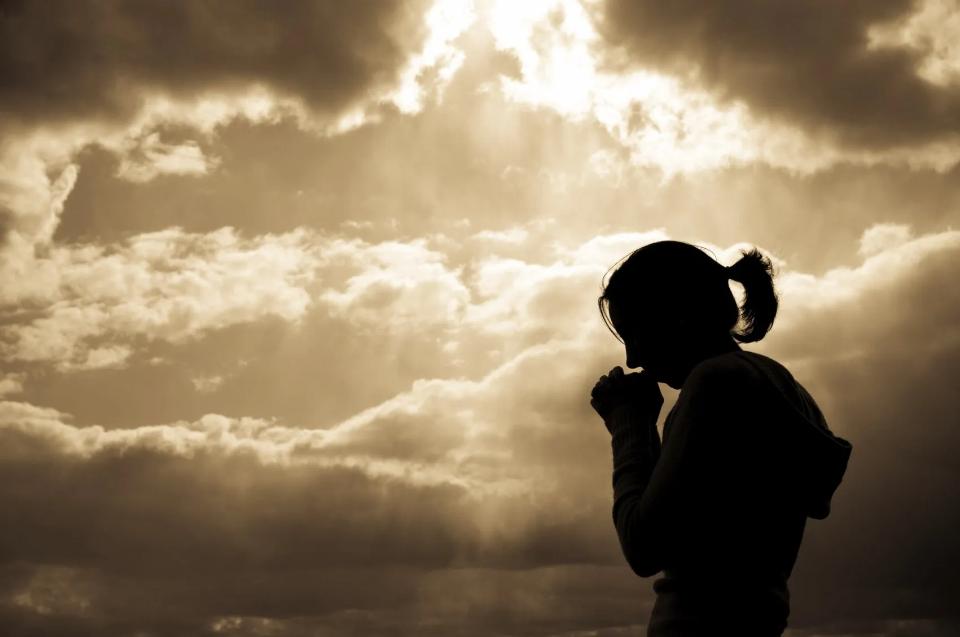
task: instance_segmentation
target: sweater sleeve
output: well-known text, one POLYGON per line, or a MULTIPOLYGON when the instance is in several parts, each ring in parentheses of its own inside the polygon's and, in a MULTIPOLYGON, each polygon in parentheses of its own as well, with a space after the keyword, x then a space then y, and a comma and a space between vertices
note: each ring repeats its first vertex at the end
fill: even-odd
POLYGON ((685 383, 676 404, 666 419, 662 444, 657 433, 656 417, 630 423, 622 416, 622 422, 615 423, 612 441, 614 459, 613 486, 614 493, 613 520, 624 557, 633 571, 641 577, 650 577, 664 569, 664 559, 675 549, 671 544, 675 539, 679 516, 684 515, 689 507, 696 506, 694 499, 698 481, 704 477, 705 429, 716 406, 716 388, 706 374, 695 369, 685 383))

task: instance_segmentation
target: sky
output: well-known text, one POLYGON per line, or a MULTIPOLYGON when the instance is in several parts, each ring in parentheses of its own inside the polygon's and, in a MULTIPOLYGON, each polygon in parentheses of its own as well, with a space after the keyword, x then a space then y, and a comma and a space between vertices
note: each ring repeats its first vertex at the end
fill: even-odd
MULTIPOLYGON (((735 1, 511 0, 143 2, 0 2, 0 553, 0 625, 6 635, 172 636, 431 635, 616 636, 642 634, 655 594, 625 563, 613 528, 610 436, 588 402, 594 381, 624 358, 595 305, 604 272, 633 249, 666 238, 697 243, 727 266, 749 247, 759 248, 776 266, 780 311, 767 337, 742 347, 780 360, 816 399, 832 430, 855 448, 827 520, 809 520, 792 578, 789 636, 945 636, 960 633, 957 384, 960 355, 960 7, 955 0, 735 1)), ((660 427, 678 392, 665 385, 660 427)))

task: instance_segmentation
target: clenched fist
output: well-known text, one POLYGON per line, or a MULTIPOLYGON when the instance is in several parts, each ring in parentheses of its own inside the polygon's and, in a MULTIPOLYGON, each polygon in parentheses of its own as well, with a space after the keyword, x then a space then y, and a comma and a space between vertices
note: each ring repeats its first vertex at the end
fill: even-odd
POLYGON ((623 406, 631 406, 638 409, 643 413, 658 414, 664 400, 658 384, 648 371, 644 371, 625 374, 621 366, 616 366, 598 380, 592 389, 590 404, 601 417, 606 422, 616 409, 623 406))

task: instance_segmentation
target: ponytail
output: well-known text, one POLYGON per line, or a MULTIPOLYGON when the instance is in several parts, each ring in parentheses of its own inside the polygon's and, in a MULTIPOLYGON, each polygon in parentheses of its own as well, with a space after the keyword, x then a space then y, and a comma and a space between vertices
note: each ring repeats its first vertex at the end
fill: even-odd
POLYGON ((778 296, 773 285, 774 269, 771 260, 763 256, 755 247, 750 250, 741 252, 742 257, 735 263, 725 269, 728 277, 741 283, 745 290, 745 299, 739 312, 745 327, 731 334, 738 342, 753 342, 761 340, 771 328, 778 310, 778 296))

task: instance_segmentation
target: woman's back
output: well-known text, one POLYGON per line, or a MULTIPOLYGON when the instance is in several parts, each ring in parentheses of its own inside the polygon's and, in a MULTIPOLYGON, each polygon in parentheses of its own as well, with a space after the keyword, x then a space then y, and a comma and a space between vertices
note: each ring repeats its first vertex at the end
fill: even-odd
POLYGON ((675 474, 683 480, 674 493, 679 505, 670 510, 670 532, 663 535, 663 576, 653 583, 657 598, 648 629, 650 636, 711 634, 780 635, 786 626, 790 608, 787 582, 797 557, 807 517, 827 517, 830 498, 845 470, 850 444, 832 435, 816 402, 779 362, 754 352, 735 350, 705 360, 692 372, 664 426, 662 461, 682 464, 675 474), (671 436, 682 437, 683 454, 671 453, 671 436))

